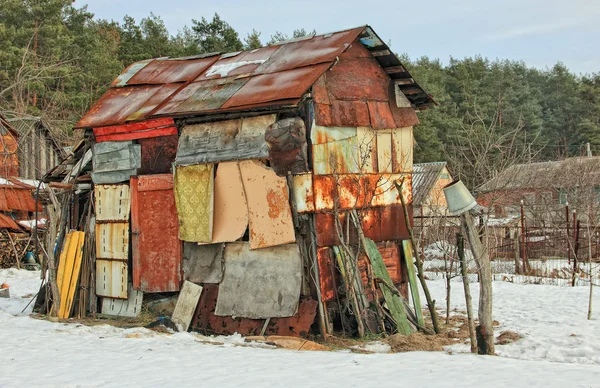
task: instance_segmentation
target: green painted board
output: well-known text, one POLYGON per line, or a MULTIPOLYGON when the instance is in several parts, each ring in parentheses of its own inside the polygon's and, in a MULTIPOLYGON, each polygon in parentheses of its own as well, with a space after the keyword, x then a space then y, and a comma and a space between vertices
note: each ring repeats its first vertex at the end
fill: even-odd
POLYGON ((410 335, 413 331, 413 330, 407 318, 403 303, 400 295, 392 292, 386 284, 389 285, 393 286, 392 280, 388 272, 380 253, 377 248, 376 244, 371 239, 365 238, 364 240, 365 250, 370 261, 375 277, 382 280, 384 284, 379 281, 379 287, 382 293, 389 311, 396 324, 398 333, 405 335, 410 335))
POLYGON ((417 321, 420 326, 424 326, 424 321, 420 299, 418 290, 414 266, 413 261, 413 254, 411 242, 408 240, 403 240, 402 242, 404 259, 406 264, 409 281, 413 303, 415 313, 417 317, 417 321))

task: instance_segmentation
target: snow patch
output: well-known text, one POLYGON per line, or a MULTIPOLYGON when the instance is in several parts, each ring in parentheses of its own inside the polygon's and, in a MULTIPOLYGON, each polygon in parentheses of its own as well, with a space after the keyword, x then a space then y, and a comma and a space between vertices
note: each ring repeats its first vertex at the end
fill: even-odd
POLYGON ((245 61, 236 62, 217 65, 213 65, 206 73, 206 77, 214 76, 215 75, 219 75, 222 77, 227 77, 228 73, 234 70, 243 66, 254 64, 261 64, 265 62, 264 58, 259 60, 245 61))

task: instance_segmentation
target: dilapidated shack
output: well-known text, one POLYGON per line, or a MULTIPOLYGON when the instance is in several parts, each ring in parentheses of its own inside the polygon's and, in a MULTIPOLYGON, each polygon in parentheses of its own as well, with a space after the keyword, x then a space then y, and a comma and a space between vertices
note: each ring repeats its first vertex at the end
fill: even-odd
POLYGON ((150 294, 179 292, 185 280, 203 286, 199 299, 190 312, 192 329, 212 333, 307 335, 314 322, 323 335, 337 329, 355 333, 401 330, 407 315, 397 296, 407 296, 413 257, 405 257, 402 241, 409 238, 407 227, 412 220, 411 190, 413 126, 419 123, 416 112, 435 103, 370 27, 362 27, 294 40, 244 52, 216 53, 185 58, 157 58, 134 63, 115 79, 111 87, 75 126, 85 132, 86 141, 71 171, 55 177, 79 194, 64 212, 70 212, 66 227, 58 225, 60 261, 57 274, 63 317, 101 311, 109 314, 116 304, 126 311, 150 294), (63 284, 70 271, 71 283, 85 282, 86 291, 63 284), (80 307, 72 309, 72 295, 80 295, 80 307), (90 176, 90 192, 82 192, 90 176), (393 183, 402 182, 400 194, 393 183))

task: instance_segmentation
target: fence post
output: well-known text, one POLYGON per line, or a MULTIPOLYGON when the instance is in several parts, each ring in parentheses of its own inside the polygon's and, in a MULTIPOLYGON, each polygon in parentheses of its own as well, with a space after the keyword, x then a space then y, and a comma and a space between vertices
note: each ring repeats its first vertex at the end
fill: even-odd
POLYGON ((524 202, 525 201, 521 200, 521 235, 522 255, 523 269, 523 273, 527 274, 529 270, 529 267, 527 259, 527 251, 526 234, 525 219, 524 206, 524 202))
POLYGON ((570 266, 571 262, 571 257, 570 236, 570 232, 569 227, 570 229, 569 210, 569 205, 567 200, 565 209, 566 229, 566 233, 567 251, 567 255, 568 263, 570 266))

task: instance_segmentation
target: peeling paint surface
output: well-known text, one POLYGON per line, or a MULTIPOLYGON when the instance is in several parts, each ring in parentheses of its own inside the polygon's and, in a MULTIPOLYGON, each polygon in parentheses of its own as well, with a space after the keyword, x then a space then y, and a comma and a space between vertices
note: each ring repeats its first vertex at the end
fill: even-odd
POLYGON ((247 202, 238 162, 225 162, 217 164, 217 171, 214 186, 214 202, 213 221, 212 242, 231 242, 240 239, 248 228, 249 218, 247 202))

